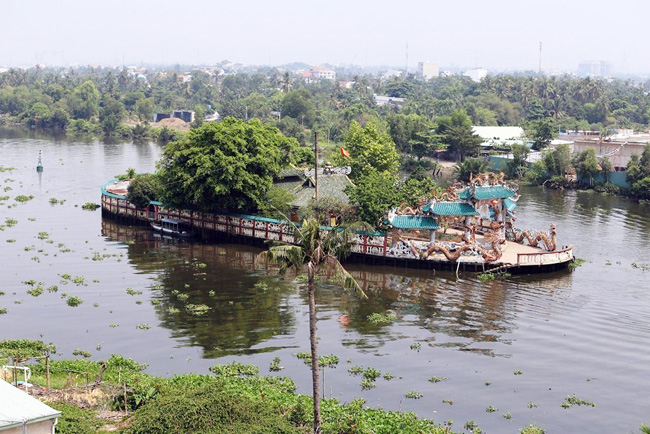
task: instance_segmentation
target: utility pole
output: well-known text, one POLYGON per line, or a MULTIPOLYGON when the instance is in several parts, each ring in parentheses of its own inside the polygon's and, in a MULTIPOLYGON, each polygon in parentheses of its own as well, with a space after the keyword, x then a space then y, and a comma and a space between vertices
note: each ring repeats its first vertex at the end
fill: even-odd
POLYGON ((315 155, 315 172, 314 177, 315 189, 314 200, 317 201, 318 199, 318 133, 314 132, 315 155))

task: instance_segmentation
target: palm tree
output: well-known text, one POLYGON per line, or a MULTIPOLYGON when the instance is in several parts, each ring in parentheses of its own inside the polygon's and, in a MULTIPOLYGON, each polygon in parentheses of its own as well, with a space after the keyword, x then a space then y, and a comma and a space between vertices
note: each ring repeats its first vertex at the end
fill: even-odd
POLYGON ((352 226, 338 226, 330 230, 323 230, 316 218, 304 219, 301 225, 294 224, 294 244, 278 244, 270 247, 268 251, 263 252, 260 256, 268 258, 271 262, 281 265, 280 272, 283 273, 289 268, 299 269, 306 265, 308 278, 309 317, 310 341, 311 346, 314 428, 314 434, 321 434, 320 397, 320 385, 316 328, 315 288, 314 281, 319 268, 325 267, 332 272, 333 277, 346 289, 352 289, 363 297, 367 298, 358 283, 342 265, 338 260, 348 254, 351 246, 348 237, 352 226))

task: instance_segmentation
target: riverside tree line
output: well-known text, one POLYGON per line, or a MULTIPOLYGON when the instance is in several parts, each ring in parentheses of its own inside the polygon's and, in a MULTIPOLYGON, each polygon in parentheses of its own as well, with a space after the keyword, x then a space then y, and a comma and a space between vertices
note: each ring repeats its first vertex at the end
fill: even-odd
MULTIPOLYGON (((155 112, 169 112, 181 108, 194 110, 197 117, 192 127, 200 127, 205 116, 215 111, 222 116, 245 120, 258 119, 264 125, 274 127, 303 146, 310 144, 316 131, 324 144, 344 144, 357 126, 374 128, 381 140, 389 139, 397 152, 396 168, 411 171, 416 168, 432 169, 431 158, 444 149, 450 157, 461 161, 479 154, 481 140, 471 132, 471 125, 522 125, 537 148, 544 148, 561 129, 606 131, 615 128, 647 129, 650 119, 650 82, 642 83, 620 80, 577 79, 569 76, 545 77, 532 74, 486 76, 479 84, 463 76, 440 77, 424 81, 412 75, 385 79, 370 75, 355 75, 345 71, 338 75, 337 81, 325 80, 309 83, 297 75, 281 69, 265 67, 245 72, 217 75, 198 70, 185 73, 179 68, 151 70, 138 74, 126 69, 97 68, 49 69, 36 67, 31 69, 12 69, 0 74, 0 124, 21 123, 37 127, 65 129, 70 132, 102 134, 136 138, 152 138, 167 141, 179 139, 181 134, 168 128, 150 128, 149 121, 155 112), (376 106, 374 94, 405 98, 404 107, 376 106)), ((647 196, 647 172, 640 157, 634 162, 641 170, 630 179, 635 195, 647 196)), ((523 173, 526 149, 513 148, 515 159, 510 171, 513 177, 523 173)), ((594 166, 591 155, 572 158, 571 164, 582 173, 590 174, 594 166)), ((536 179, 551 178, 557 168, 547 165, 543 169, 535 168, 536 179)), ((366 177, 373 174, 363 166, 353 167, 353 177, 366 177)), ((478 163, 474 161, 460 171, 473 170, 478 163)), ((382 167, 393 165, 390 152, 382 167)), ((597 162, 604 172, 608 163, 597 162)))

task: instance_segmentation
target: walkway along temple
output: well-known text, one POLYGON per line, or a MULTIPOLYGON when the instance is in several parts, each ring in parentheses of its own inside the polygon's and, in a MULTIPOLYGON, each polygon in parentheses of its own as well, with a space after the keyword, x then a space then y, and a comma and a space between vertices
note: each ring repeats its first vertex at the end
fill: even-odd
MULTIPOLYGON (((390 215, 395 230, 388 232, 359 232, 354 236, 350 260, 372 264, 389 265, 452 271, 468 271, 473 272, 505 270, 512 273, 530 273, 547 272, 565 268, 574 259, 572 246, 558 250, 541 248, 537 240, 555 238, 554 228, 548 233, 521 231, 511 233, 507 241, 504 234, 498 247, 494 247, 496 242, 489 233, 474 235, 473 245, 463 240, 463 233, 453 227, 463 227, 454 224, 445 232, 450 241, 436 240, 435 234, 439 226, 432 216, 395 215, 395 211, 390 215), (500 253, 493 258, 484 252, 490 245, 500 253), (431 230, 429 240, 418 235, 423 230, 431 230), (529 245, 523 244, 528 239, 529 245)), ((129 181, 113 179, 102 187, 102 215, 125 223, 145 225, 152 221, 164 218, 182 221, 190 225, 202 239, 258 245, 263 248, 268 240, 293 243, 293 223, 258 216, 171 209, 165 207, 162 203, 153 201, 145 208, 141 209, 130 203, 126 195, 129 181)), ((480 219, 480 215, 470 205, 463 205, 458 202, 434 202, 421 208, 430 212, 462 213, 467 224, 471 218, 480 219)), ((506 200, 501 207, 504 216, 508 210, 512 211, 513 205, 506 200)), ((322 230, 332 230, 329 226, 322 230)))

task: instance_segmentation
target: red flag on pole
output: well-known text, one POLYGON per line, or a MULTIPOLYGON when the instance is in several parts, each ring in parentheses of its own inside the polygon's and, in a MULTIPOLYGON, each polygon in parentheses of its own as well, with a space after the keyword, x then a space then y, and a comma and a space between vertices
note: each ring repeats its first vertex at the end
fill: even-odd
POLYGON ((348 151, 341 146, 340 148, 340 152, 343 157, 346 158, 350 158, 350 154, 349 151, 348 151))

